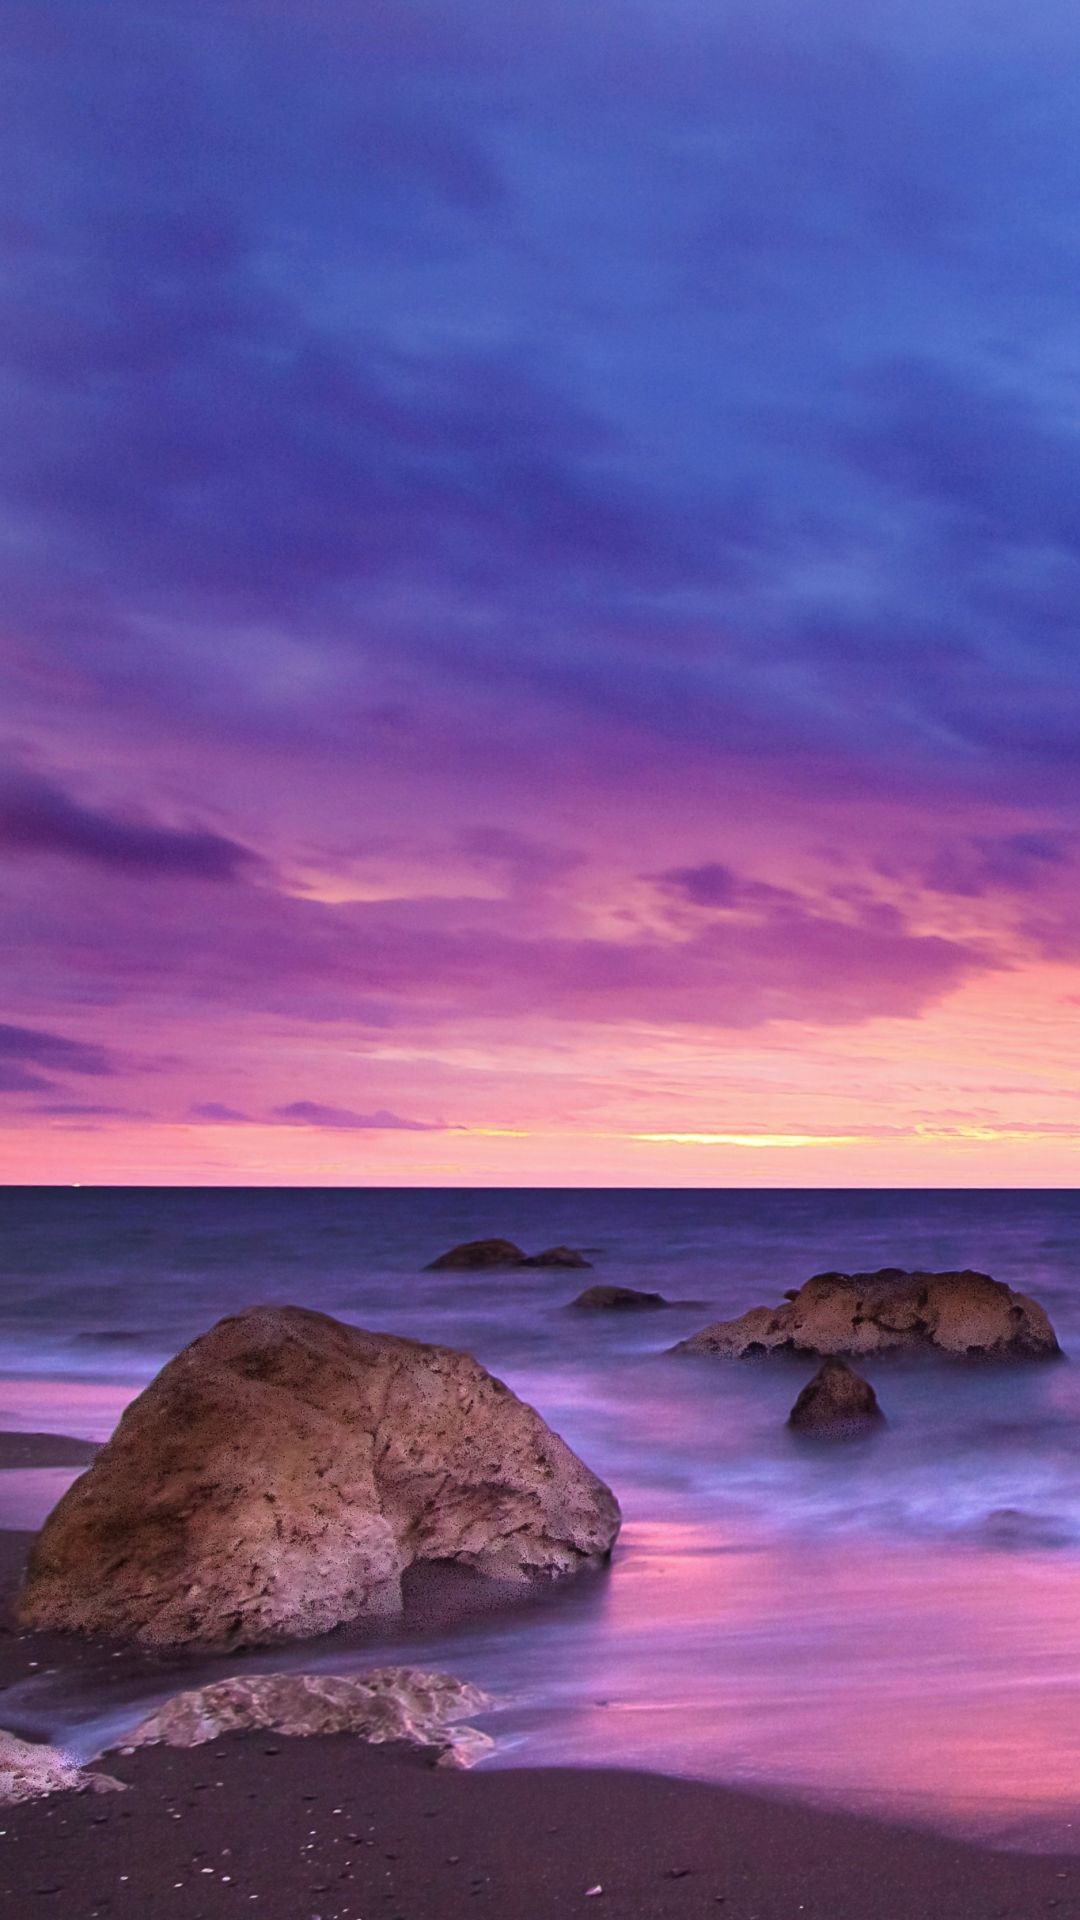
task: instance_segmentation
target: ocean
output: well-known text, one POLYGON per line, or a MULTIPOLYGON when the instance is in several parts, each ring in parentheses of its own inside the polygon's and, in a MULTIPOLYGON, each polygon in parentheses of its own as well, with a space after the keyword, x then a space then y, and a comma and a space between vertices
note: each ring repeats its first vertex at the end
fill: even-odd
MULTIPOLYGON (((33 1189, 0 1192, 0 1426, 105 1439, 123 1406, 169 1356, 222 1314, 257 1301, 294 1302, 359 1324, 467 1349, 537 1408, 619 1495, 625 1524, 611 1570, 509 1608, 380 1625, 345 1653, 332 1641, 247 1657, 248 1665, 362 1665, 397 1659, 443 1668, 488 1690, 496 1765, 557 1763, 644 1766, 893 1815, 1008 1844, 1080 1848, 1070 1821, 1080 1782, 1080 1370, 1070 1362, 999 1367, 897 1357, 865 1365, 889 1424, 869 1443, 807 1449, 785 1430, 786 1414, 813 1363, 672 1358, 664 1348, 712 1320, 768 1303, 822 1269, 977 1267, 1041 1300, 1067 1353, 1080 1357, 1080 1195, 1062 1192, 33 1189), (498 1233, 533 1251, 563 1241, 587 1253, 596 1274, 540 1269, 484 1274, 424 1273, 424 1264, 455 1241, 498 1233), (657 1290, 678 1305, 643 1315, 574 1315, 566 1305, 591 1278, 657 1290)), ((20 1724, 84 1750, 195 1672, 152 1674, 124 1687, 92 1661, 21 1680, 7 1703, 20 1724)), ((0 1526, 37 1526, 76 1470, 0 1471, 0 1526)))

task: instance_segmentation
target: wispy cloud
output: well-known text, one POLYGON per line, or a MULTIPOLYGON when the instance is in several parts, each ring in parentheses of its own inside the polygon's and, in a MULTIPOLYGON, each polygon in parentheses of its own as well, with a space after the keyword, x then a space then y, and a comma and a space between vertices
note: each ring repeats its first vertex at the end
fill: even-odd
POLYGON ((445 1123, 420 1121, 404 1118, 382 1109, 367 1114, 308 1100, 302 1100, 275 1107, 272 1114, 273 1119, 283 1124, 342 1130, 427 1132, 447 1130, 445 1123))
POLYGON ((72 1039, 49 1031, 0 1022, 0 1058, 10 1071, 18 1071, 27 1062, 50 1069, 94 1076, 110 1075, 117 1070, 109 1049, 97 1044, 72 1039))
POLYGON ((51 855, 125 873, 162 878, 187 878, 228 882, 256 864, 254 854, 234 841, 208 830, 167 827, 77 802, 55 782, 28 775, 0 776, 0 854, 32 856, 51 855))

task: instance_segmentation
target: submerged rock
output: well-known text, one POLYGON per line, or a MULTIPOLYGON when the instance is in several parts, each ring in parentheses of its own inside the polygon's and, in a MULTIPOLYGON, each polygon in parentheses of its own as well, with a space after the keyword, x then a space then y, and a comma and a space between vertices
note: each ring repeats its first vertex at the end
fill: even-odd
POLYGON ((352 1675, 284 1672, 235 1676, 174 1696, 157 1708, 116 1744, 126 1748, 158 1744, 189 1749, 235 1731, 263 1728, 291 1738, 348 1732, 371 1744, 401 1742, 438 1751, 440 1765, 469 1767, 493 1748, 491 1737, 460 1722, 490 1702, 478 1688, 443 1674, 393 1666, 352 1675))
POLYGON ((825 1361, 813 1378, 801 1391, 790 1413, 788 1424, 798 1430, 826 1437, 850 1437, 870 1431, 884 1423, 884 1417, 872 1386, 839 1358, 831 1357, 825 1361))
POLYGON ((16 1804, 62 1791, 123 1791, 123 1784, 110 1776, 84 1770, 64 1751, 45 1744, 27 1742, 4 1730, 0 1730, 0 1806, 16 1804))
POLYGON ((325 1632, 343 1622, 400 1608, 403 1570, 418 1561, 453 1561, 504 1581, 557 1578, 606 1560, 621 1524, 616 1498, 537 1414, 467 1354, 342 1324, 322 1314, 294 1307, 260 1307, 226 1318, 180 1353, 126 1410, 111 1440, 50 1514, 32 1550, 17 1614, 22 1625, 136 1639, 147 1644, 252 1644, 325 1632))
POLYGON ((776 1308, 756 1307, 735 1320, 715 1323, 680 1343, 671 1351, 745 1357, 777 1352, 859 1356, 900 1349, 932 1348, 958 1356, 1001 1358, 1051 1358, 1061 1352, 1047 1314, 1037 1302, 982 1273, 969 1270, 937 1273, 883 1269, 872 1273, 825 1273, 808 1280, 790 1299, 776 1308))
POLYGON ((463 1271, 518 1267, 545 1267, 588 1268, 592 1265, 580 1252, 562 1245, 552 1247, 530 1256, 514 1243, 504 1239, 495 1238, 465 1243, 450 1249, 428 1264, 426 1271, 463 1271))
POLYGON ((585 1289, 571 1304, 574 1308, 590 1310, 611 1310, 620 1311, 661 1308, 668 1304, 662 1295, 622 1286, 599 1284, 585 1289))
POLYGON ((1015 1508, 992 1509, 973 1530, 984 1543, 998 1549, 1016 1551, 1074 1546, 1076 1538, 1075 1532, 1066 1519, 1015 1508))
POLYGON ((452 1270, 479 1270, 503 1267, 523 1266, 526 1262, 526 1256, 520 1247, 506 1239, 492 1238, 463 1243, 450 1249, 428 1264, 426 1271, 452 1270))

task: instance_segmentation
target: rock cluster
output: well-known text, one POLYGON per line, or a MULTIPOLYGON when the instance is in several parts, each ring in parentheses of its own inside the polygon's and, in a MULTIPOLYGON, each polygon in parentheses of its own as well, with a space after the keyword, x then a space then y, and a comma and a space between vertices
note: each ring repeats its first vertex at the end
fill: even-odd
POLYGON ((680 1343, 671 1351, 749 1357, 775 1352, 860 1356, 901 1349, 933 1348, 957 1356, 997 1358, 1049 1358, 1061 1351, 1046 1313, 1037 1302, 975 1270, 935 1273, 883 1269, 870 1273, 816 1275, 775 1308, 756 1307, 735 1320, 715 1323, 680 1343))
POLYGON ((426 1271, 471 1271, 518 1267, 556 1267, 582 1269, 591 1267, 591 1263, 578 1251, 560 1244, 530 1256, 514 1243, 505 1239, 494 1238, 463 1243, 450 1249, 428 1264, 426 1271))
POLYGON ((477 1729, 461 1724, 467 1715, 489 1705, 488 1697, 475 1687, 443 1674, 396 1667, 345 1675, 285 1672, 235 1676, 171 1697, 122 1737, 123 1749, 159 1744, 189 1749, 235 1731, 265 1729, 290 1738, 348 1732, 371 1744, 400 1742, 437 1751, 439 1765, 469 1767, 494 1747, 491 1738, 477 1729))
POLYGON ((516 1582, 560 1577, 606 1560, 621 1523, 616 1498, 529 1407, 467 1354, 348 1326, 306 1308, 261 1306, 224 1319, 175 1357, 125 1412, 113 1437, 51 1513, 34 1545, 17 1611, 21 1625, 135 1639, 148 1644, 252 1644, 325 1632, 343 1622, 400 1608, 402 1573, 415 1561, 454 1561, 492 1577, 516 1582))

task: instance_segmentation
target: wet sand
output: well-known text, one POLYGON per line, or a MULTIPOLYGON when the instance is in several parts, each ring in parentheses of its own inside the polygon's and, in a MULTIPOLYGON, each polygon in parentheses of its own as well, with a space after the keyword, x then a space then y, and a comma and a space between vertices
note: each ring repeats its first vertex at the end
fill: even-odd
POLYGON ((435 1768, 413 1753, 365 1747, 346 1735, 291 1741, 261 1734, 234 1736, 191 1751, 149 1750, 103 1763, 130 1785, 127 1793, 68 1795, 5 1811, 0 1823, 0 1920, 52 1913, 70 1920, 204 1920, 250 1912, 274 1920, 447 1920, 555 1920, 565 1915, 622 1920, 896 1920, 1017 1920, 1051 1911, 1063 1917, 1080 1914, 1080 1863, 1075 1859, 989 1852, 934 1837, 672 1778, 616 1771, 529 1770, 463 1774, 435 1768))

